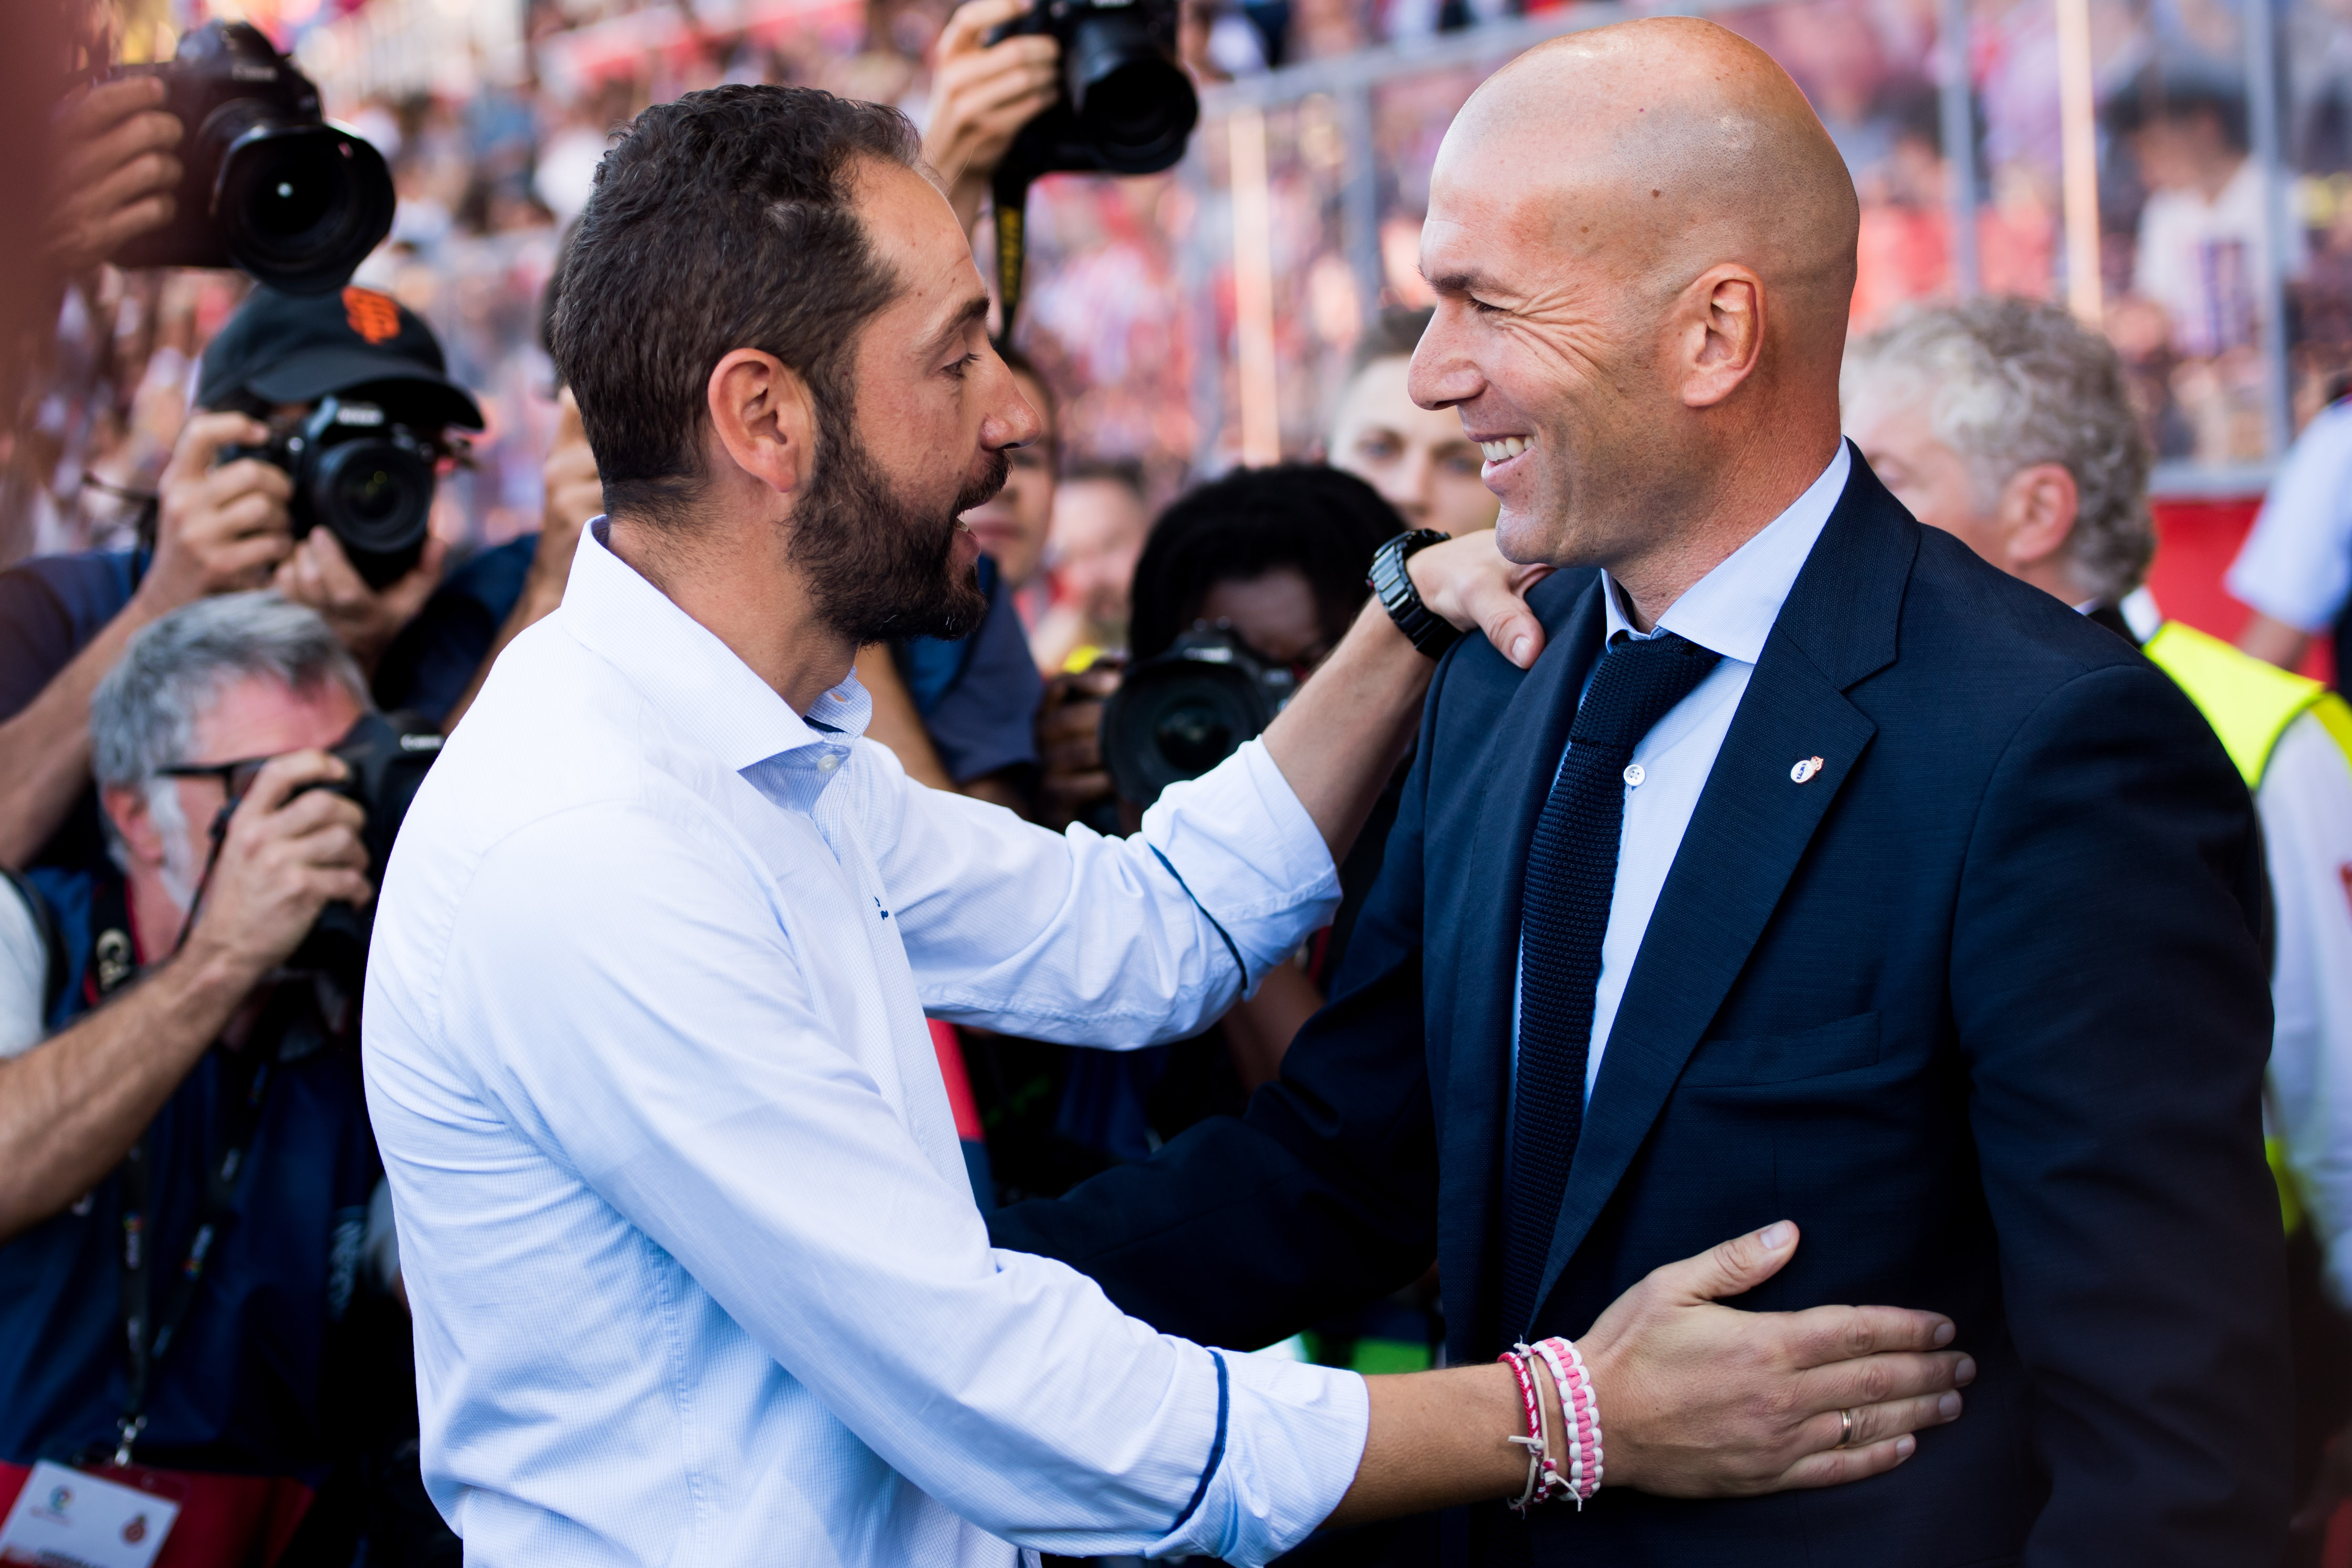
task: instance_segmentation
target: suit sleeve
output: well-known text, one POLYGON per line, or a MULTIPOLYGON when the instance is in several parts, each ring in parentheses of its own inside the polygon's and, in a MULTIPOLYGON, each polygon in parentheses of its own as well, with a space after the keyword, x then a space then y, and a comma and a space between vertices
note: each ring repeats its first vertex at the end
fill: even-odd
POLYGON ((2051 1489, 2022 1561, 2032 1565, 2271 1563, 2287 1510, 2285 1321, 2279 1209, 2263 1158, 2259 1093, 2271 1036, 2271 1002, 2255 935, 2263 872, 2251 802, 2218 742, 2180 693, 2151 667, 2135 664, 2084 673, 2046 700, 1995 767, 1967 856, 1954 925, 1951 995, 1958 1039, 1970 1066, 1970 1113, 1999 1247, 2009 1326, 2035 1387, 2034 1447, 2051 1489))
POLYGON ((988 1217, 996 1246, 1059 1258, 1096 1279, 1115 1304, 1158 1328, 1213 1345, 1255 1349, 1408 1283, 1427 1267, 1435 1251, 1436 1143, 1424 1048, 1421 942, 1423 812, 1444 668, 1425 708, 1419 746, 1377 879, 1355 926, 1331 1001, 1307 1023, 1286 1055, 1280 1078, 1257 1092, 1242 1118, 1214 1117, 1184 1131, 1146 1163, 1111 1169, 1063 1196, 1001 1208, 988 1217))

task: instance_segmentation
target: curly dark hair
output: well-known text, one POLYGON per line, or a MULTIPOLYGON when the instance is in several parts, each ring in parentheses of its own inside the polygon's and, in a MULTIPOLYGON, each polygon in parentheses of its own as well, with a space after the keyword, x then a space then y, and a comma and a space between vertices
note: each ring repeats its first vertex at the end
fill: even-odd
POLYGON ((1161 653, 1195 621, 1211 590, 1219 583, 1247 580, 1281 566, 1299 570, 1314 589, 1327 637, 1336 642, 1370 594, 1366 580, 1373 552, 1405 526, 1398 512, 1369 485, 1354 476, 1319 465, 1288 464, 1271 468, 1238 470, 1192 489, 1171 505, 1154 524, 1137 563, 1131 596, 1130 650, 1137 662, 1161 653))
POLYGON ((856 164, 866 158, 919 167, 918 135, 898 110, 805 88, 729 84, 644 110, 598 165, 593 194, 566 248, 557 279, 551 338, 554 361, 577 398, 610 511, 675 523, 701 488, 699 441, 709 374, 727 353, 744 346, 767 351, 808 380, 822 416, 846 420, 846 363, 860 325, 896 297, 900 282, 873 253, 852 198, 856 164))

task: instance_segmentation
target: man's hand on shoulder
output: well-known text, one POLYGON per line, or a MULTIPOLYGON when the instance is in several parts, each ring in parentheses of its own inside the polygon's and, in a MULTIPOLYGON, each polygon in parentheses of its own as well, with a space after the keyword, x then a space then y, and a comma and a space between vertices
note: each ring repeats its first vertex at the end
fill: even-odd
POLYGON ((1463 631, 1480 631, 1516 668, 1530 668, 1545 645, 1544 628, 1525 600, 1526 592, 1554 570, 1546 564, 1525 565, 1507 560, 1499 550, 1496 531, 1487 528, 1416 551, 1405 563, 1415 588, 1430 609, 1463 631))
POLYGON ((1606 1482, 1673 1497, 1736 1496, 1837 1484, 1889 1470, 1914 1452, 1913 1432, 1957 1419, 1975 1363, 1948 1346, 1954 1325, 1940 1314, 1886 1307, 1821 1307, 1792 1313, 1752 1313, 1717 1304, 1760 1285, 1795 1255, 1797 1227, 1784 1221, 1655 1270, 1612 1304, 1578 1344, 1592 1373, 1604 1428, 1606 1482))

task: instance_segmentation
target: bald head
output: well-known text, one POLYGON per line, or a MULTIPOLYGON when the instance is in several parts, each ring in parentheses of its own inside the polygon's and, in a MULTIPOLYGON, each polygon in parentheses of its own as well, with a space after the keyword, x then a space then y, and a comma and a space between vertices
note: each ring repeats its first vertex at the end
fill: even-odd
POLYGON ((1645 576, 1667 601, 1770 520, 1822 471, 1837 449, 1837 378, 1854 276, 1859 204, 1842 158, 1797 85, 1766 53, 1727 29, 1703 20, 1661 16, 1573 34, 1528 51, 1479 87, 1447 132, 1434 168, 1421 260, 1442 303, 1414 362, 1412 393, 1425 406, 1458 407, 1467 434, 1486 447, 1486 481, 1502 500, 1502 543, 1516 559, 1605 565, 1638 600, 1645 576))
POLYGON ((1651 291, 1677 289, 1715 261, 1738 260, 1753 267, 1812 331, 1825 314, 1839 323, 1828 362, 1835 364, 1853 282, 1860 206, 1843 157, 1793 79, 1762 49, 1715 22, 1657 16, 1570 35, 1528 50, 1480 86, 1458 116, 1440 153, 1440 169, 1507 166, 1537 183, 1530 194, 1549 209, 1557 244, 1589 254, 1615 253, 1651 291))

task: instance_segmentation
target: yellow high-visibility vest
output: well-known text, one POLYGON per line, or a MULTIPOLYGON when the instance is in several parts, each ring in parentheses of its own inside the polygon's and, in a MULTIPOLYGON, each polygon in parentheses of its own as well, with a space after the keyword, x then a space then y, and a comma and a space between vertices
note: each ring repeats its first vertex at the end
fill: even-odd
MULTIPOLYGON (((2352 764, 2352 707, 2320 683, 2280 668, 2180 622, 2166 621, 2142 647, 2144 654, 2179 685, 2209 721, 2251 791, 2259 787, 2274 748, 2289 725, 2306 711, 2312 713, 2352 764)), ((2291 1236, 2304 1224, 2304 1208, 2280 1139, 2269 1138, 2264 1148, 2278 1187, 2284 1227, 2291 1236)))

